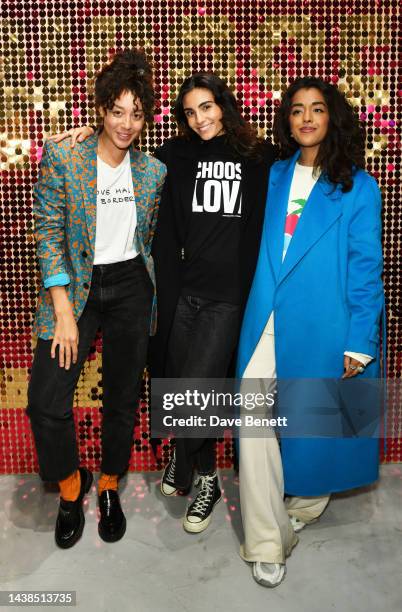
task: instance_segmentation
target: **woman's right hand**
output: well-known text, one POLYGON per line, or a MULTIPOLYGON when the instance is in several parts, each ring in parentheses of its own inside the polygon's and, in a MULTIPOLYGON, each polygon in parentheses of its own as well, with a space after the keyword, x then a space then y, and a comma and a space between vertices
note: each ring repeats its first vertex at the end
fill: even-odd
POLYGON ((57 286, 49 288, 53 302, 56 322, 53 340, 51 347, 51 357, 56 358, 56 347, 59 346, 59 366, 64 367, 67 371, 70 367, 72 361, 73 364, 77 363, 78 353, 79 331, 74 316, 72 304, 69 300, 64 286, 57 286))
POLYGON ((77 362, 78 354, 78 348, 79 334, 77 325, 72 311, 60 313, 56 316, 56 325, 51 350, 51 357, 56 358, 56 347, 59 346, 59 366, 69 370, 71 363, 75 364, 77 362))
POLYGON ((71 142, 70 145, 73 149, 77 141, 78 143, 83 141, 94 133, 94 130, 89 126, 80 126, 82 127, 72 128, 65 132, 58 134, 52 135, 47 139, 57 143, 62 141, 67 138, 71 138, 71 142))

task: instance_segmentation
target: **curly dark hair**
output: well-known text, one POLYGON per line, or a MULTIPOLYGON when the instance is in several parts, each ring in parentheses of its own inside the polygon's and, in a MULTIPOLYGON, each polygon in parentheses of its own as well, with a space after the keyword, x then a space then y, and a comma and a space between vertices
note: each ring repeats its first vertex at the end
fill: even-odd
POLYGON ((153 118, 154 100, 154 94, 152 76, 152 68, 144 52, 139 49, 133 49, 120 52, 115 55, 110 63, 103 67, 97 76, 95 82, 95 101, 96 107, 111 110, 116 99, 125 91, 129 91, 133 94, 134 98, 139 98, 141 101, 146 122, 151 122, 153 118))
POLYGON ((226 137, 227 144, 232 147, 239 156, 260 158, 262 154, 261 151, 263 141, 258 137, 254 128, 242 117, 235 97, 225 82, 213 73, 197 73, 185 79, 181 86, 173 110, 178 126, 180 135, 189 138, 195 134, 189 126, 184 112, 183 101, 184 96, 195 88, 202 88, 207 89, 212 93, 215 103, 222 109, 222 122, 226 137))
POLYGON ((365 132, 360 122, 357 114, 337 87, 319 78, 313 77, 303 77, 295 80, 289 87, 284 94, 274 120, 273 133, 275 142, 280 146, 280 158, 284 159, 293 155, 299 147, 298 143, 291 137, 289 123, 292 99, 295 94, 301 89, 315 88, 321 92, 327 105, 329 114, 329 124, 327 134, 320 146, 314 165, 321 170, 333 185, 341 184, 343 193, 350 191, 353 185, 353 175, 357 168, 365 168, 365 132))

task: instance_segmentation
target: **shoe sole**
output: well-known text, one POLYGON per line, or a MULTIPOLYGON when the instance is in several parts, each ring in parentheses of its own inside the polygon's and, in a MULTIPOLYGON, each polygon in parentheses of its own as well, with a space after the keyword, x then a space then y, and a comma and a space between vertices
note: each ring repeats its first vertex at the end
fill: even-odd
POLYGON ((274 588, 280 585, 284 579, 286 575, 287 570, 286 566, 285 566, 283 575, 279 581, 273 584, 266 580, 262 578, 258 578, 255 574, 253 569, 252 575, 254 579, 259 585, 264 587, 265 588, 274 588))
POLYGON ((124 516, 122 525, 119 531, 114 534, 110 534, 103 532, 103 531, 99 522, 98 527, 98 533, 100 537, 104 542, 109 543, 113 543, 120 540, 124 535, 126 531, 126 519, 124 516))
POLYGON ((210 514, 207 518, 200 522, 196 523, 189 522, 185 516, 183 522, 183 527, 186 532, 191 533, 199 533, 203 531, 208 527, 210 523, 212 518, 212 514, 215 507, 221 500, 222 496, 221 495, 217 501, 214 504, 210 514))
MULTIPOLYGON (((77 531, 71 539, 67 541, 59 541, 55 536, 55 542, 59 548, 66 549, 70 548, 75 545, 82 535, 85 524, 85 517, 82 505, 81 503, 80 510, 80 523, 77 531)), ((93 481, 93 477, 92 473, 88 471, 89 477, 84 490, 82 497, 82 502, 84 497, 90 490, 92 486, 93 481)))

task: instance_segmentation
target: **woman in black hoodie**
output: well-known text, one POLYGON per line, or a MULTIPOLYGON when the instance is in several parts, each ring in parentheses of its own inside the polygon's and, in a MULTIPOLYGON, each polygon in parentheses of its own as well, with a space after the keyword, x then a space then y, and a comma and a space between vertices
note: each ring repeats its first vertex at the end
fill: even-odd
MULTIPOLYGON (((176 378, 223 378, 227 376, 237 345, 241 318, 254 273, 260 240, 269 169, 274 160, 274 150, 271 144, 261 141, 241 115, 234 95, 219 77, 211 73, 200 73, 187 78, 181 87, 173 109, 179 129, 179 136, 168 140, 154 153, 168 168, 153 247, 157 284, 158 306, 158 331, 151 343, 150 363, 152 376, 176 378)), ((165 496, 188 490, 192 482, 193 469, 197 469, 199 492, 187 510, 183 524, 186 531, 199 533, 208 526, 214 506, 221 498, 215 463, 215 440, 211 438, 177 438, 173 457, 165 469, 160 489, 165 496)))

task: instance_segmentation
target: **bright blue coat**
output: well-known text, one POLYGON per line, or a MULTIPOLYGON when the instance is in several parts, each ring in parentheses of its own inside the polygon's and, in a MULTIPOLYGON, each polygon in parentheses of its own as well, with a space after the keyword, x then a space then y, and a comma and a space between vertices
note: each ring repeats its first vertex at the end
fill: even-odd
MULTIPOLYGON (((344 351, 354 351, 374 356, 375 360, 368 365, 363 376, 377 378, 380 374, 379 351, 379 325, 383 304, 381 230, 381 195, 375 179, 362 170, 356 171, 352 191, 343 194, 339 186, 335 189, 321 176, 314 187, 306 204, 291 241, 285 258, 282 263, 285 221, 291 182, 299 152, 288 160, 276 162, 271 169, 262 240, 257 267, 243 322, 239 346, 237 376, 241 378, 254 351, 270 315, 274 310, 276 367, 278 378, 340 378, 343 372, 344 351)), ((282 438, 282 455, 286 492, 291 495, 315 496, 366 485, 378 479, 379 447, 378 439, 360 438, 326 438, 300 439, 282 438)))

